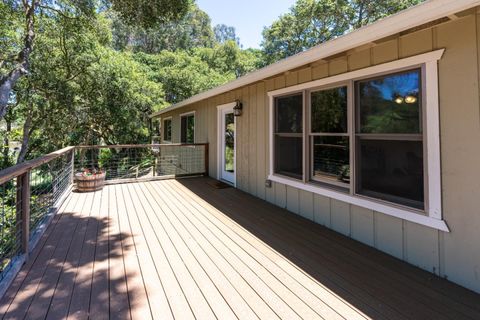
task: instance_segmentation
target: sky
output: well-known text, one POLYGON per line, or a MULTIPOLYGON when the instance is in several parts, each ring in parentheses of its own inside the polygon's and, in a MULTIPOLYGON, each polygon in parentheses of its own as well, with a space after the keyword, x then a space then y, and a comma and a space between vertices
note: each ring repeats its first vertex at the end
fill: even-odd
POLYGON ((212 25, 223 24, 235 27, 237 35, 244 49, 249 48, 259 48, 262 38, 262 31, 265 26, 268 26, 282 14, 287 12, 290 7, 295 3, 295 0, 204 0, 197 0, 198 6, 209 15, 212 20, 212 25))

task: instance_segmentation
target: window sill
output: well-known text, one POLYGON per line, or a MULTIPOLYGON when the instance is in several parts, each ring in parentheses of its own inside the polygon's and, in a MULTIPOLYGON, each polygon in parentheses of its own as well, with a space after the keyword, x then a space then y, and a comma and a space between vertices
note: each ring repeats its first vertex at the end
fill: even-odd
POLYGON ((388 205, 361 197, 355 196, 331 189, 312 184, 294 180, 289 178, 276 175, 269 175, 268 179, 275 182, 284 184, 292 187, 328 197, 351 204, 366 208, 381 213, 401 219, 422 225, 445 232, 450 232, 450 231, 445 221, 420 214, 420 213, 397 207, 388 205))

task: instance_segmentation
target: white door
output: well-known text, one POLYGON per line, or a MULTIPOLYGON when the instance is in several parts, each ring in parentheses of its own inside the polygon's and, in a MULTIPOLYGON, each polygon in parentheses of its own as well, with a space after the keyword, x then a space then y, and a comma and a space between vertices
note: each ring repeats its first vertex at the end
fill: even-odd
POLYGON ((233 111, 233 104, 223 105, 218 107, 219 125, 219 162, 219 179, 229 183, 235 186, 235 174, 236 168, 235 163, 236 145, 235 141, 236 137, 235 118, 233 111))

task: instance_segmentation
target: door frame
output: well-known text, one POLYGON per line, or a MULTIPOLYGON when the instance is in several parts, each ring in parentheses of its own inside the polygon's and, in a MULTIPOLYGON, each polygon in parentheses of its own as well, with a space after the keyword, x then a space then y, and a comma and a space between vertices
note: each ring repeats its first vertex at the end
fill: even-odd
MULTIPOLYGON (((223 115, 224 111, 231 109, 233 114, 233 108, 237 103, 233 102, 217 106, 217 180, 225 181, 226 182, 231 183, 230 181, 226 181, 222 179, 223 165, 223 158, 224 154, 223 145, 224 132, 223 127, 223 115)), ((235 127, 234 138, 234 161, 233 186, 236 187, 237 179, 237 170, 236 166, 237 152, 237 120, 234 115, 234 123, 235 127)))

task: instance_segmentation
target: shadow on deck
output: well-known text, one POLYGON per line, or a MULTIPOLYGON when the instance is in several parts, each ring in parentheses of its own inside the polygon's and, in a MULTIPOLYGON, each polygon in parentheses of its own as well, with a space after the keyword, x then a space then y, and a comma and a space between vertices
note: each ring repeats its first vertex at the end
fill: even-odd
POLYGON ((254 318, 272 319, 277 318, 374 319, 480 319, 480 296, 476 294, 354 241, 233 188, 215 189, 208 177, 107 186, 101 193, 71 194, 41 240, 29 261, 22 269, 0 303, 0 316, 9 319, 61 319, 66 317, 100 319, 195 318, 199 319, 254 318))

